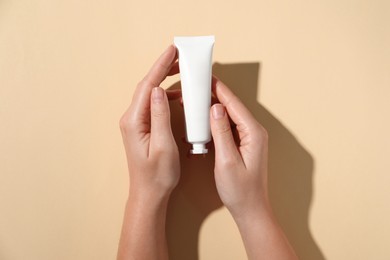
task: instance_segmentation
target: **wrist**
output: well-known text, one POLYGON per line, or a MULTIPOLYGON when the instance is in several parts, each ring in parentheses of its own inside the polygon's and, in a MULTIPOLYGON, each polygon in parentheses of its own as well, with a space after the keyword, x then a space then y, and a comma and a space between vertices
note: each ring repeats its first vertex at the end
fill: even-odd
POLYGON ((259 205, 248 208, 240 214, 236 214, 233 216, 242 237, 247 254, 248 259, 259 259, 260 255, 267 259, 298 259, 283 232, 274 215, 269 203, 265 204, 259 205))
POLYGON ((130 187, 127 203, 130 204, 134 204, 138 205, 138 207, 142 209, 143 208, 152 210, 154 209, 158 209, 162 207, 166 207, 168 203, 171 191, 167 191, 165 192, 152 189, 141 189, 134 187, 130 187))
POLYGON ((273 212, 270 204, 267 200, 263 202, 255 203, 241 207, 240 209, 229 210, 232 216, 239 228, 247 225, 251 225, 251 223, 257 222, 260 220, 272 220, 273 218, 273 212))

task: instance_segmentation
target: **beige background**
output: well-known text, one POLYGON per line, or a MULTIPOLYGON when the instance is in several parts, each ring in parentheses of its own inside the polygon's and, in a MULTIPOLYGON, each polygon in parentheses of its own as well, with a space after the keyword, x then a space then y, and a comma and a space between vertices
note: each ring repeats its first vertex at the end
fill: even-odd
MULTIPOLYGON (((107 1, 0 0, 0 260, 93 259, 115 259, 128 183, 125 158, 118 126, 119 117, 129 104, 135 86, 155 59, 172 41, 174 35, 200 35, 215 34, 214 70, 244 101, 270 132, 270 179, 271 195, 277 215, 287 234, 302 259, 377 259, 390 259, 390 206, 390 159, 389 117, 390 105, 390 1, 247 1, 107 1)), ((245 252, 234 222, 215 196, 212 180, 212 152, 209 157, 193 164, 184 162, 182 182, 172 198, 168 218, 168 236, 172 259, 245 259, 245 252)), ((178 104, 171 104, 174 122, 178 136, 183 134, 181 112, 178 104)), ((167 88, 179 79, 175 76, 163 85, 167 88)))

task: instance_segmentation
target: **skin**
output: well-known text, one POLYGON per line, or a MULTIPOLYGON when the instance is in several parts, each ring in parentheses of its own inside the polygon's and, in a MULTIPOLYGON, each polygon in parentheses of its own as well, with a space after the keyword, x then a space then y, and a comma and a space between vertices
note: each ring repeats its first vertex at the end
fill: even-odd
MULTIPOLYGON (((166 76, 178 73, 177 53, 175 47, 171 45, 160 57, 137 87, 130 106, 120 120, 120 127, 127 157, 130 182, 129 196, 126 205, 117 259, 169 259, 165 231, 166 212, 170 194, 177 184, 180 176, 180 166, 179 153, 171 129, 168 99, 181 98, 178 91, 167 93, 159 86, 166 76)), ((240 231, 247 253, 248 259, 298 259, 273 215, 268 196, 267 183, 268 137, 266 132, 237 97, 218 79, 214 76, 212 85, 214 94, 220 103, 214 104, 210 111, 210 120, 215 149, 215 181, 220 198, 232 215, 240 231)))
POLYGON ((220 103, 212 106, 210 115, 211 127, 215 148, 215 179, 218 192, 221 199, 232 215, 240 231, 245 247, 249 259, 298 259, 273 214, 268 195, 267 181, 268 143, 268 135, 264 127, 259 124, 239 99, 218 79, 214 76, 213 83, 213 91, 220 103), (230 120, 233 122, 234 128, 232 131, 230 120))
POLYGON ((160 84, 175 66, 176 49, 170 45, 155 63, 149 72, 138 85, 135 91, 131 105, 120 120, 120 127, 127 157, 130 182, 129 196, 126 205, 123 225, 117 259, 168 259, 168 253, 165 235, 165 225, 166 213, 169 196, 179 180, 180 173, 179 154, 177 146, 173 137, 170 125, 170 115, 167 96, 164 90, 159 87, 160 84))

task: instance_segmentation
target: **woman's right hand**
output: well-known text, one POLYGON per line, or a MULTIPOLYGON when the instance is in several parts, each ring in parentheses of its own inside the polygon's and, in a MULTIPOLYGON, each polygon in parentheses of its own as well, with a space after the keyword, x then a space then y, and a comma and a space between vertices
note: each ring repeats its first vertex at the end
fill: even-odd
POLYGON ((273 215, 268 197, 267 180, 268 148, 268 136, 266 131, 255 119, 249 111, 237 97, 217 78, 213 78, 213 91, 220 103, 212 106, 210 114, 211 128, 214 141, 215 151, 215 179, 218 192, 222 201, 231 213, 240 231, 245 247, 249 259, 262 259, 273 260, 277 259, 290 260, 298 259, 295 253, 273 215), (235 126, 232 132, 229 117, 235 126))
POLYGON ((268 207, 267 184, 268 136, 266 131, 256 120, 239 99, 231 90, 218 79, 214 76, 213 81, 213 91, 220 104, 214 104, 211 109, 210 120, 215 149, 215 179, 218 192, 222 201, 235 218, 241 214, 247 214, 249 210, 268 207), (231 119, 235 126, 232 130, 229 118, 231 119))

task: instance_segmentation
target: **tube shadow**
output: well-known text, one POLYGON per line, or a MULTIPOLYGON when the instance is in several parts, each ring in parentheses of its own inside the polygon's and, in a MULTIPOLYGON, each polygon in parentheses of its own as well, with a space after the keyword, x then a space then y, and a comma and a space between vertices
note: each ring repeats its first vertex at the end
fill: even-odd
MULTIPOLYGON (((217 64, 213 64, 213 74, 217 75, 243 102, 262 125, 269 131, 269 190, 271 202, 275 213, 289 240, 296 251, 300 259, 325 260, 309 229, 309 213, 313 190, 312 184, 314 169, 314 160, 310 154, 278 119, 273 116, 266 108, 257 102, 257 92, 259 88, 258 82, 261 63, 217 64)), ((178 101, 171 102, 172 126, 176 141, 179 147, 181 159, 181 178, 178 186, 172 194, 168 209, 167 220, 167 234, 170 259, 175 260, 179 259, 198 260, 198 237, 202 223, 211 212, 223 206, 216 191, 213 171, 214 167, 214 153, 212 148, 205 158, 187 158, 186 154, 190 147, 181 140, 185 135, 183 110, 178 101)), ((171 85, 170 89, 180 88, 180 82, 171 85)))

